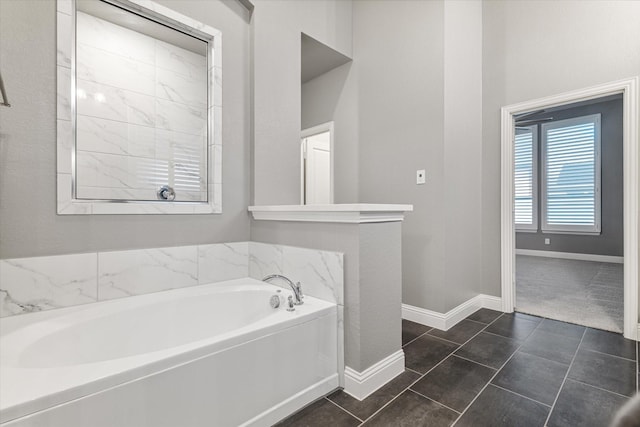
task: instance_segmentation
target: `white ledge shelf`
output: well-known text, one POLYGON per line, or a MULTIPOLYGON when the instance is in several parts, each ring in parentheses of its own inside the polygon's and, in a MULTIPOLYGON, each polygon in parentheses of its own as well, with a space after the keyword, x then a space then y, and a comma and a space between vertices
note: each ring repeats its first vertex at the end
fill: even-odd
POLYGON ((286 221, 319 222, 346 223, 363 223, 396 222, 403 221, 405 212, 413 212, 413 205, 387 204, 332 204, 328 205, 284 205, 262 206, 251 206, 247 209, 253 214, 253 218, 257 220, 286 221))

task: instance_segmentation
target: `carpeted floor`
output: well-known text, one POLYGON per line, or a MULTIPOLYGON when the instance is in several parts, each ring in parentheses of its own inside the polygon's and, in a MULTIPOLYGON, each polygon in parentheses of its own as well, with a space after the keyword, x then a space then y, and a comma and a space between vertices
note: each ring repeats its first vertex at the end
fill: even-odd
POLYGON ((623 265, 619 264, 516 255, 516 311, 615 332, 623 332, 623 265))

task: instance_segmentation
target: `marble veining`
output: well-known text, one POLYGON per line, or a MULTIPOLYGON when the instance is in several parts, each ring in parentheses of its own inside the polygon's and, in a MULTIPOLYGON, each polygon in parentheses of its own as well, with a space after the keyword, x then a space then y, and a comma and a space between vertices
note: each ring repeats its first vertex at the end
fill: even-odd
POLYGON ((205 56, 197 54, 156 39, 155 44, 156 63, 157 67, 187 76, 198 81, 206 81, 207 59, 205 56))
POLYGON ((57 80, 57 119, 60 119, 70 121, 71 119, 71 69, 58 65, 57 70, 58 77, 57 80))
POLYGON ((107 21, 82 12, 77 12, 77 17, 76 21, 78 38, 85 44, 120 56, 153 65, 155 65, 155 44, 153 39, 145 36, 135 31, 130 30, 107 21))
POLYGON ((151 96, 155 96, 155 86, 154 82, 156 72, 155 67, 151 64, 127 58, 120 55, 108 52, 83 43, 78 42, 76 52, 76 67, 77 77, 80 79, 111 86, 151 96))
POLYGON ((97 270, 97 258, 95 253, 58 256, 0 260, 0 317, 9 315, 94 302, 97 300, 96 278, 97 270))
POLYGON ((98 293, 99 299, 103 300, 154 292, 188 286, 192 286, 198 284, 197 249, 195 245, 185 247, 161 248, 128 251, 104 252, 98 254, 98 293))
MULTIPOLYGON (((99 301, 247 277, 252 277, 260 280, 269 274, 284 274, 303 283, 303 293, 343 305, 343 257, 340 253, 246 241, 175 247, 128 250, 0 260, 0 317, 99 301)), ((284 287, 285 283, 274 283, 284 287)), ((150 204, 151 209, 159 206, 150 204)))
POLYGON ((272 274, 283 274, 282 263, 282 246, 268 244, 257 242, 249 242, 249 276, 256 279, 261 280, 266 276, 272 274))
POLYGON ((78 115, 77 119, 78 129, 77 127, 78 139, 76 146, 77 150, 101 153, 116 154, 143 157, 155 157, 156 153, 155 128, 117 121, 82 115, 78 115))
POLYGON ((344 278, 343 257, 342 253, 260 243, 256 242, 249 242, 249 276, 259 280, 270 274, 283 274, 295 282, 301 281, 304 293, 342 305, 344 304, 344 278))
POLYGON ((160 184, 167 182, 168 170, 167 161, 136 157, 86 152, 82 152, 77 161, 77 171, 78 181, 82 186, 127 189, 157 189, 160 184))
POLYGON ((202 89, 206 86, 206 74, 200 78, 196 78, 188 76, 169 70, 158 68, 156 72, 156 80, 155 95, 159 98, 207 109, 207 100, 206 91, 202 89))
POLYGON ((197 135, 201 135, 206 133, 207 125, 207 113, 205 108, 178 103, 160 99, 157 99, 155 106, 157 127, 164 129, 197 135))
POLYGON ((343 305, 344 304, 343 295, 344 279, 343 270, 343 254, 341 253, 291 247, 284 246, 283 249, 283 272, 287 277, 294 278, 304 284, 307 293, 316 297, 343 305))
POLYGON ((235 242, 234 243, 203 245, 198 246, 198 263, 199 267, 198 278, 200 284, 204 284, 221 281, 241 278, 248 276, 249 246, 249 242, 235 242))
POLYGON ((116 87, 94 82, 88 80, 78 79, 77 84, 77 114, 141 125, 154 127, 156 114, 154 97, 116 87))
POLYGON ((72 19, 70 15, 60 12, 58 14, 58 19, 60 23, 57 27, 57 38, 63 43, 58 43, 57 48, 57 65, 62 66, 67 68, 71 68, 71 54, 72 24, 71 26, 72 19))

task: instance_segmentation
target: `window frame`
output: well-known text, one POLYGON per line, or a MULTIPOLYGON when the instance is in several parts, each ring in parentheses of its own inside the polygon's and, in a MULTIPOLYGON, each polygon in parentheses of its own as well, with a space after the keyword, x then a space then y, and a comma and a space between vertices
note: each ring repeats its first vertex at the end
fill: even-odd
POLYGON ((541 189, 541 225, 540 229, 542 233, 551 234, 566 234, 597 235, 601 234, 601 113, 560 120, 542 124, 541 129, 540 147, 541 149, 541 177, 540 181, 541 189), (595 182, 594 199, 595 204, 594 221, 594 225, 548 224, 547 206, 548 202, 547 191, 547 130, 580 124, 595 123, 594 136, 594 155, 595 169, 594 178, 595 182))
MULTIPOLYGON (((515 177, 516 172, 515 167, 515 150, 516 152, 515 141, 516 136, 514 133, 514 219, 515 231, 520 232, 536 233, 539 227, 538 208, 538 181, 538 161, 539 157, 538 152, 539 143, 538 136, 538 124, 527 126, 517 126, 517 128, 530 129, 532 134, 532 224, 517 224, 515 217, 516 190, 515 177)), ((513 132, 517 132, 516 128, 513 132)))

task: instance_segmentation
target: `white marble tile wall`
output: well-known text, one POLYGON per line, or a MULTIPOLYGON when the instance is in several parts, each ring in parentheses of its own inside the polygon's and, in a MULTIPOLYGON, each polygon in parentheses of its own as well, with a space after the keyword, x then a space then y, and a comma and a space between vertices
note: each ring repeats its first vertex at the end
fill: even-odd
MULTIPOLYGON (((283 274, 301 283, 305 294, 343 305, 343 255, 339 253, 251 242, 234 242, 230 243, 79 254, 0 260, 0 317, 99 301, 247 277, 260 279, 269 274, 283 274)), ((287 284, 275 282, 282 286, 287 284)))
POLYGON ((201 245, 198 246, 198 263, 199 267, 198 278, 199 284, 204 284, 221 281, 234 279, 248 276, 249 246, 249 242, 234 242, 236 243, 201 245))
MULTIPOLYGON (((207 57, 78 11, 77 16, 77 155, 78 198, 95 199, 131 199, 156 200, 156 190, 165 183, 176 189, 176 201, 201 201, 207 199, 206 184, 207 128, 207 57)), ((67 53, 58 51, 58 62, 65 65, 67 53)))
POLYGON ((97 301, 97 288, 96 284, 97 266, 97 253, 0 260, 0 317, 17 314, 88 303, 97 301))
MULTIPOLYGON (((274 245, 255 242, 249 242, 249 276, 259 280, 270 274, 283 274, 295 282, 301 282, 303 293, 328 301, 334 302, 340 305, 344 305, 344 266, 342 253, 278 245, 274 245)), ((279 283, 274 281, 274 283, 287 288, 286 283, 279 283)))
POLYGON ((248 277, 248 242, 232 243, 106 252, 0 260, 0 317, 81 304, 225 280, 248 277))
POLYGON ((106 252, 98 253, 98 300, 105 300, 191 286, 198 284, 198 267, 197 246, 187 246, 185 247, 157 248, 140 250, 106 252))

